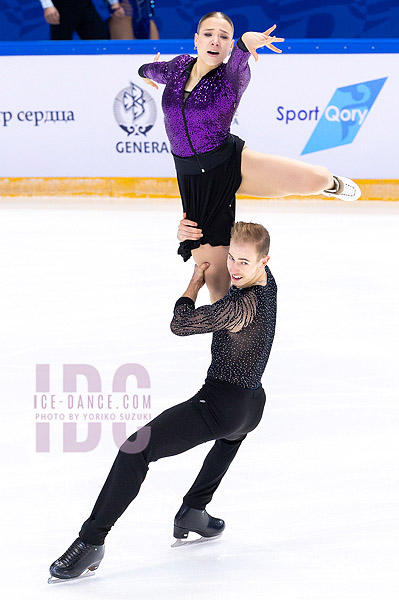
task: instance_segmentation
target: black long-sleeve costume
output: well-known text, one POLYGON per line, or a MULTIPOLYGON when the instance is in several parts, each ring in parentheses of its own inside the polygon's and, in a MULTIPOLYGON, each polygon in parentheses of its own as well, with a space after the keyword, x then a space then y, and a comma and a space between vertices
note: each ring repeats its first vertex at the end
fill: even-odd
POLYGON ((231 287, 227 295, 215 303, 195 309, 194 303, 189 297, 182 297, 176 303, 171 328, 176 335, 189 335, 213 332, 212 349, 212 360, 207 376, 248 388, 255 388, 259 384, 267 363, 274 337, 276 314, 276 299, 277 287, 269 268, 266 267, 267 283, 265 287, 257 285, 246 288, 231 287))
POLYGON ((133 435, 122 445, 90 516, 82 526, 79 536, 84 542, 97 545, 102 544, 108 532, 138 493, 148 471, 149 463, 163 457, 176 455, 207 441, 216 440, 192 486, 183 499, 186 505, 203 510, 210 501, 246 435, 256 427, 261 419, 266 399, 260 380, 268 359, 274 335, 275 325, 277 288, 270 270, 266 267, 267 285, 240 289, 233 286, 225 297, 212 305, 195 309, 194 301, 185 297, 180 298, 175 306, 171 329, 176 335, 187 335, 213 332, 212 360, 205 383, 199 392, 188 400, 164 411, 141 430, 133 435), (140 431, 148 434, 150 429, 149 440, 144 449, 134 452, 134 445, 139 442, 140 431))

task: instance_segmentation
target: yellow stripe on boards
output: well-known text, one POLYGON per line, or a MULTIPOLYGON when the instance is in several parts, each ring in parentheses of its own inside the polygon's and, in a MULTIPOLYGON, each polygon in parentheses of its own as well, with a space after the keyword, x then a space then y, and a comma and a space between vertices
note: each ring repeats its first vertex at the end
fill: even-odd
MULTIPOLYGON (((27 197, 44 196, 95 196, 131 198, 179 198, 179 193, 176 178, 0 178, 0 197, 21 196, 27 197)), ((399 180, 356 180, 362 191, 361 201, 399 201, 399 180)), ((320 195, 318 196, 309 196, 309 199, 333 200, 333 198, 320 195)), ((287 196, 285 200, 296 199, 306 199, 302 196, 287 196)), ((238 195, 238 198, 250 198, 258 201, 259 198, 238 195)))

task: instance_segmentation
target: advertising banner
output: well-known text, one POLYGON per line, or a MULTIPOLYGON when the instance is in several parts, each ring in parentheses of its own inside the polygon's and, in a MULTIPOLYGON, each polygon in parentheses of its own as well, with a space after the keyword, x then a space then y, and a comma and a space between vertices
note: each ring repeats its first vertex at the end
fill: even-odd
MULTIPOLYGON (((161 106, 162 86, 157 90, 145 84, 138 74, 139 65, 153 61, 153 55, 124 55, 80 56, 65 55, 61 56, 2 56, 2 90, 0 110, 0 134, 1 150, 0 177, 173 177, 175 173, 169 143, 165 133, 161 106)), ((399 59, 397 54, 329 54, 325 55, 261 55, 257 63, 250 59, 252 78, 239 106, 232 125, 232 132, 243 138, 250 147, 257 151, 285 156, 328 167, 331 171, 362 179, 395 179, 399 177, 395 158, 398 148, 396 99, 399 93, 399 59)), ((173 55, 163 55, 160 60, 170 60, 173 55)))

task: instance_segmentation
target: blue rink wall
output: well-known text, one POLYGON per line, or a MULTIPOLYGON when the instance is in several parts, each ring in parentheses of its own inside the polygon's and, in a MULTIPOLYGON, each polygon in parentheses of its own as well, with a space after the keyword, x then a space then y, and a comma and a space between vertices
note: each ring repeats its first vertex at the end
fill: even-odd
MULTIPOLYGON (((228 14, 234 21, 237 35, 241 35, 244 31, 265 28, 274 23, 278 24, 279 35, 284 37, 305 38, 390 38, 399 36, 399 4, 398 0, 309 0, 253 0, 250 4, 237 0, 220 0, 216 3, 208 1, 166 0, 155 0, 155 10, 156 20, 162 38, 191 38, 200 17, 210 11, 221 10, 228 14)), ((0 40, 44 40, 49 38, 49 29, 43 18, 43 13, 39 0, 0 0, 0 40)), ((103 19, 107 19, 109 14, 104 0, 93 0, 103 19)))
MULTIPOLYGON (((2 69, 2 95, 0 101, 0 137, 2 152, 0 167, 0 191, 1 195, 83 193, 135 196, 178 196, 170 146, 164 130, 161 102, 162 89, 156 90, 144 84, 137 71, 141 64, 151 61, 158 50, 163 60, 170 60, 174 55, 184 53, 194 54, 191 39, 172 40, 33 42, 0 42, 0 62, 2 69)), ((251 82, 242 99, 232 124, 232 132, 241 137, 255 150, 326 166, 331 172, 348 176, 360 182, 365 199, 398 199, 398 170, 396 157, 399 151, 397 105, 399 93, 399 40, 350 39, 331 40, 287 39, 280 55, 261 49, 258 63, 250 58, 251 82)))

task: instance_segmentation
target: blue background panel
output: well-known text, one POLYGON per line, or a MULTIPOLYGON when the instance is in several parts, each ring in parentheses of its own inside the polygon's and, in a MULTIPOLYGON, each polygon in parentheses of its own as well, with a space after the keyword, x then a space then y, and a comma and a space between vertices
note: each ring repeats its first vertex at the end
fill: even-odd
MULTIPOLYGON (((287 38, 392 38, 399 37, 399 0, 270 0, 266 1, 254 0, 248 4, 240 0, 220 0, 216 3, 212 0, 156 0, 156 19, 162 38, 192 38, 199 18, 204 14, 216 9, 226 12, 235 21, 236 37, 248 30, 257 30, 278 23, 278 34, 287 38)), ((43 18, 43 13, 39 0, 0 0, 0 40, 45 40, 49 38, 49 28, 43 18)), ((110 16, 103 0, 92 0, 105 21, 110 16)))

